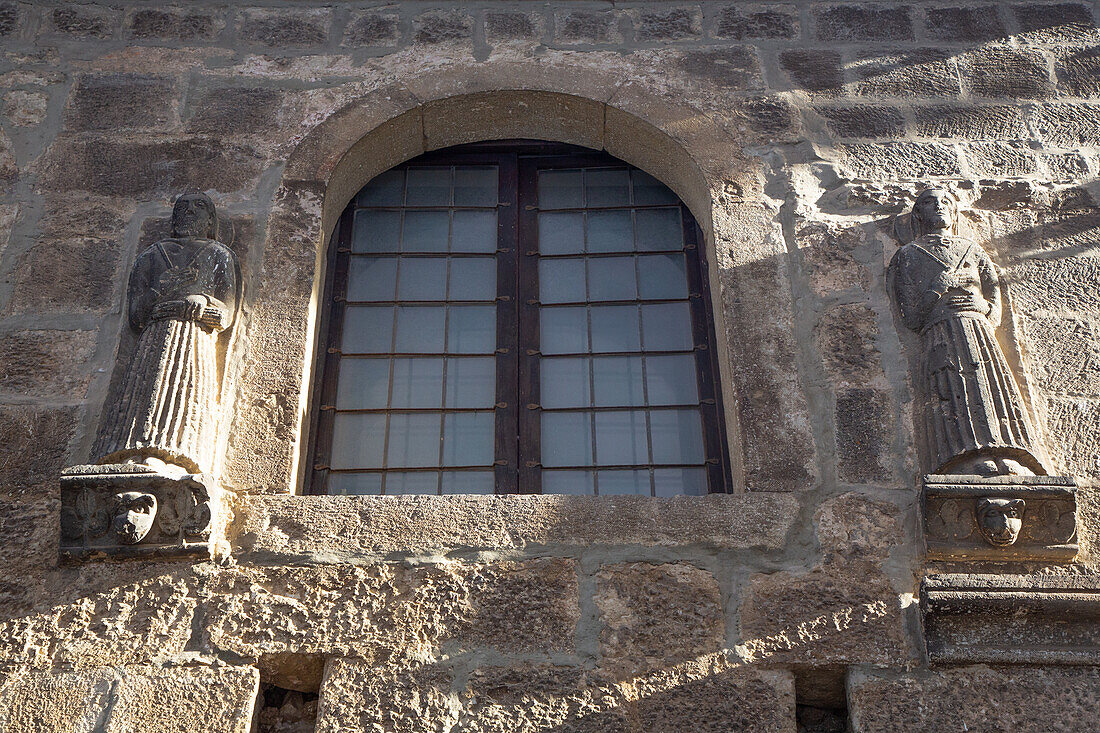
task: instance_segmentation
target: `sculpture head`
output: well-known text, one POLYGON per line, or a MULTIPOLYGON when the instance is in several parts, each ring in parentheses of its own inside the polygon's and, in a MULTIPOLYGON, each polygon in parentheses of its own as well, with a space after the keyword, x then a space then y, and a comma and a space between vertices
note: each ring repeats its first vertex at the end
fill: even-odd
POLYGON ((150 530, 157 513, 157 498, 151 493, 133 491, 115 494, 115 508, 112 523, 112 527, 119 540, 126 544, 136 544, 146 537, 150 530))
POLYGON ((946 188, 933 187, 924 190, 918 196, 913 206, 911 218, 914 234, 918 237, 932 232, 955 231, 958 219, 958 201, 954 194, 946 188))
POLYGON ((1022 520, 1025 508, 1025 501, 1021 499, 1012 499, 985 497, 977 500, 976 507, 976 517, 979 529, 983 537, 991 544, 995 546, 1008 546, 1015 542, 1022 528, 1022 520))
POLYGON ((199 192, 187 192, 178 196, 173 204, 172 223, 173 237, 184 239, 217 239, 218 222, 215 204, 206 194, 199 192))

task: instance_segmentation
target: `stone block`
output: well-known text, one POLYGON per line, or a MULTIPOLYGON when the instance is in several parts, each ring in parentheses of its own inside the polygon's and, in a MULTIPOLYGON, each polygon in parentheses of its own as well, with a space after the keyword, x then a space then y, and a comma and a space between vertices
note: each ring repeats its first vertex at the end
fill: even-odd
POLYGON ((890 392, 872 388, 847 388, 836 391, 835 421, 838 479, 848 483, 888 483, 894 478, 891 465, 893 460, 891 438, 898 430, 892 407, 895 402, 890 392))
POLYGON ((332 10, 326 8, 306 9, 281 8, 277 9, 249 8, 240 12, 237 35, 241 40, 269 48, 306 48, 322 45, 327 41, 332 10))
POLYGON ((1048 393, 1100 397, 1100 325, 1095 321, 1069 316, 1045 316, 1037 313, 1019 319, 1019 326, 1028 345, 1029 375, 1036 386, 1048 393))
POLYGON ((902 720, 914 730, 943 731, 1013 731, 1020 733, 1070 732, 1089 727, 1100 704, 1100 671, 1093 667, 1015 668, 995 668, 973 666, 927 672, 896 673, 854 670, 849 679, 848 694, 850 717, 853 733, 873 733, 895 729, 902 720))
POLYGON ((1089 165, 1085 157, 1079 153, 1070 152, 1068 153, 1040 153, 1040 158, 1050 181, 1057 183, 1071 183, 1080 181, 1089 175, 1089 165))
POLYGON ((274 132, 280 128, 279 112, 284 100, 284 91, 263 87, 218 87, 202 93, 192 105, 195 111, 186 125, 187 131, 228 137, 235 135, 262 132, 274 132))
POLYGON ((1083 48, 1058 49, 1055 53, 1055 71, 1058 89, 1065 96, 1091 98, 1100 97, 1100 48, 1091 46, 1083 48))
POLYGON ((15 34, 19 28, 20 16, 19 7, 14 3, 2 3, 0 6, 0 37, 9 37, 15 34))
POLYGON ((1019 3, 1010 8, 1019 30, 1014 36, 1016 40, 1023 43, 1049 45, 1063 45, 1071 43, 1094 43, 1098 38, 1098 32, 1090 4, 1075 2, 1061 3, 1019 3))
POLYGON ((68 452, 68 446, 76 421, 76 408, 52 408, 10 405, 0 407, 0 489, 6 497, 55 496, 56 481, 68 452))
POLYGON ((912 655, 908 645, 899 597, 889 577, 873 562, 851 559, 843 563, 820 566, 803 575, 785 571, 768 574, 758 574, 751 577, 741 604, 739 654, 749 662, 773 665, 824 666, 842 664, 868 664, 878 666, 903 666, 912 655))
MULTIPOLYGON (((1059 258, 1035 258, 1023 260, 1012 266, 1004 279, 1012 295, 1014 312, 1029 315, 1031 311, 1046 310, 1089 319, 1100 319, 1100 293, 1093 284, 1100 281, 1100 260, 1090 257, 1063 257, 1059 258)), ((1092 228, 1096 224, 1090 223, 1085 231, 1092 228)))
POLYGON ((165 733, 191 733, 202 730, 223 733, 249 733, 252 729, 253 709, 259 689, 259 673, 255 668, 222 665, 217 667, 128 667, 122 670, 117 691, 117 699, 107 713, 105 733, 126 733, 143 730, 165 733))
POLYGON ((798 111, 792 103, 783 97, 760 96, 744 100, 734 110, 736 117, 743 120, 750 130, 772 142, 783 140, 795 139, 801 131, 801 121, 798 111))
POLYGON ((946 52, 940 49, 921 48, 908 51, 895 51, 865 55, 855 59, 851 65, 855 80, 853 91, 860 96, 913 97, 925 97, 936 98, 957 96, 960 90, 955 60, 946 52))
POLYGON ((697 8, 683 7, 670 8, 672 9, 652 10, 644 9, 637 12, 635 23, 635 40, 646 42, 657 41, 674 41, 700 37, 702 30, 702 14, 697 8))
POLYGON ((1100 106, 1084 104, 1045 104, 1037 106, 1034 112, 1034 124, 1041 140, 1058 147, 1075 148, 1082 146, 1092 147, 1100 145, 1100 106))
POLYGON ((971 176, 994 178, 1020 177, 1034 175, 1038 170, 1038 164, 1035 154, 1030 147, 1022 143, 986 142, 984 143, 967 143, 964 148, 964 154, 971 176))
POLYGON ((5 542, 5 574, 0 579, 0 618, 13 618, 30 614, 46 586, 45 579, 49 570, 56 566, 58 558, 58 503, 52 498, 27 497, 26 501, 9 501, 0 494, 0 541, 5 542))
POLYGON ((712 84, 723 90, 742 91, 761 89, 763 85, 759 60, 752 48, 735 46, 721 49, 698 49, 685 52, 677 64, 681 72, 698 80, 712 84))
POLYGON ((61 7, 55 8, 48 17, 49 21, 48 26, 53 32, 80 38, 107 38, 113 35, 116 22, 110 9, 74 3, 66 3, 61 7))
POLYGON ((826 562, 856 560, 886 561, 893 547, 905 542, 906 538, 898 518, 899 512, 897 506, 874 500, 853 491, 827 500, 821 504, 815 512, 813 518, 817 539, 826 562))
POLYGON ((485 16, 486 40, 490 43, 496 43, 521 40, 536 40, 542 37, 544 24, 541 15, 535 13, 488 11, 485 16))
POLYGON ((1100 437, 1100 400, 1082 398, 1053 397, 1047 399, 1046 410, 1047 441, 1056 460, 1060 458, 1058 470, 1073 475, 1100 479, 1100 437))
POLYGON ((881 143, 848 144, 837 146, 843 156, 842 163, 847 175, 853 178, 867 180, 919 180, 931 177, 957 177, 961 175, 960 163, 956 151, 950 147, 934 143, 891 142, 881 143))
POLYGON ((470 40, 472 36, 473 20, 471 16, 463 12, 455 11, 432 11, 417 16, 413 22, 414 42, 422 44, 435 44, 454 41, 470 40))
POLYGON ((21 671, 0 683, 0 729, 14 733, 18 731, 41 733, 93 733, 104 730, 108 710, 119 683, 119 673, 110 667, 79 672, 62 672, 58 671, 36 672, 21 671))
POLYGON ((819 41, 836 42, 883 41, 901 41, 913 39, 913 29, 909 8, 872 4, 814 6, 811 11, 815 26, 815 36, 819 41))
POLYGON ((826 373, 834 384, 845 387, 879 385, 885 385, 881 354, 878 345, 879 332, 876 313, 864 303, 834 305, 823 313, 815 327, 816 346, 822 357, 826 373))
POLYGON ((13 293, 8 310, 13 314, 36 312, 85 312, 102 313, 113 307, 115 279, 119 263, 119 241, 83 238, 72 240, 41 240, 21 257, 13 275, 13 293))
POLYGON ((1009 106, 978 106, 958 107, 935 105, 914 108, 916 134, 921 137, 946 138, 959 138, 973 140, 992 140, 1015 139, 1023 137, 1025 133, 1023 121, 1019 109, 1009 106))
POLYGON ((132 11, 128 17, 126 23, 128 34, 133 39, 181 40, 186 41, 213 40, 224 27, 225 21, 221 15, 197 9, 167 8, 143 8, 132 11))
POLYGON ((10 192, 19 175, 19 168, 16 163, 13 153, 11 139, 0 129, 0 195, 5 195, 10 192))
POLYGON ((631 722, 631 706, 624 691, 603 673, 582 668, 533 663, 522 663, 514 666, 486 666, 475 669, 469 676, 460 698, 461 707, 456 729, 467 731, 511 731, 566 730, 578 733, 625 733, 636 730, 631 722))
POLYGON ((736 40, 775 39, 796 39, 800 33, 800 24, 797 8, 792 5, 773 5, 755 8, 746 8, 742 6, 725 6, 719 13, 716 26, 713 32, 715 37, 736 40))
POLYGON ((964 54, 959 61, 959 70, 964 89, 973 96, 990 98, 1039 99, 1051 96, 1054 92, 1054 85, 1050 77, 1047 60, 1040 51, 991 47, 964 54))
POLYGON ((930 7, 925 10, 924 32, 928 38, 940 41, 955 42, 971 42, 984 43, 1008 38, 1008 34, 1003 21, 999 14, 998 6, 993 4, 986 5, 971 5, 956 7, 930 7))
POLYGON ((196 136, 177 138, 134 139, 110 137, 65 136, 57 140, 47 151, 42 162, 41 184, 53 192, 84 191, 103 195, 141 198, 173 194, 185 188, 230 192, 251 186, 261 172, 262 160, 256 151, 247 146, 211 137, 196 136), (165 160, 174 162, 170 167, 163 164, 165 160))
POLYGON ((355 11, 352 15, 350 20, 345 28, 342 45, 350 47, 377 46, 395 46, 400 38, 399 16, 394 13, 390 13, 370 11, 355 11))
POLYGON ((352 658, 334 658, 327 662, 318 709, 315 733, 344 733, 348 731, 385 731, 389 733, 445 733, 453 728, 459 716, 453 700, 454 673, 435 662, 397 659, 376 666, 365 660, 352 658))
POLYGON ((651 564, 647 563, 625 563, 603 566, 597 574, 597 588, 594 598, 602 624, 600 635, 601 667, 618 676, 635 675, 694 659, 702 655, 717 652, 723 647, 725 638, 725 619, 720 588, 712 572, 682 563, 651 564))
POLYGON ((790 672, 778 670, 774 671, 716 665, 716 670, 675 669, 637 681, 639 733, 665 733, 669 731, 691 731, 695 733, 723 733, 727 731, 751 731, 763 733, 796 733, 794 680, 790 672))
POLYGON ((14 125, 24 127, 36 126, 44 120, 47 112, 48 96, 42 92, 16 90, 7 93, 4 97, 4 110, 6 116, 14 125))
POLYGON ((178 121, 175 86, 170 78, 133 73, 83 74, 74 87, 67 104, 65 115, 66 129, 78 131, 102 130, 106 131, 155 128, 162 129, 173 127, 178 121))
POLYGON ((858 138, 896 138, 903 134, 904 120, 899 110, 891 107, 863 105, 818 107, 814 110, 825 119, 827 128, 837 137, 858 138))
POLYGON ((613 12, 606 11, 569 10, 554 13, 555 41, 570 44, 601 44, 621 42, 622 37, 615 25, 615 16, 613 12))
POLYGON ((780 65, 787 75, 793 89, 822 94, 839 94, 844 84, 844 74, 841 56, 838 52, 826 50, 787 50, 780 53, 780 65))
POLYGON ((821 222, 812 222, 797 229, 796 236, 804 267, 808 273, 810 285, 817 294, 824 295, 852 289, 868 291, 871 285, 870 271, 859 255, 859 250, 867 244, 864 231, 861 226, 843 227, 821 222))
POLYGON ((0 335, 0 393, 13 393, 17 395, 48 398, 52 401, 79 401, 83 398, 92 375, 88 362, 95 350, 97 332, 72 330, 21 330, 0 335))

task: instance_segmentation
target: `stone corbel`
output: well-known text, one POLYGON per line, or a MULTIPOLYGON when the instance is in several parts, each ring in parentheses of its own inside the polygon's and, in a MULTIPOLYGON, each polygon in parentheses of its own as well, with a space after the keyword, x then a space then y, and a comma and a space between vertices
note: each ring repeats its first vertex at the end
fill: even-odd
POLYGON ((992 477, 929 475, 924 477, 922 497, 924 531, 929 560, 979 560, 1071 562, 1078 552, 1076 497, 1076 484, 1071 477, 1034 476, 996 476, 992 477))

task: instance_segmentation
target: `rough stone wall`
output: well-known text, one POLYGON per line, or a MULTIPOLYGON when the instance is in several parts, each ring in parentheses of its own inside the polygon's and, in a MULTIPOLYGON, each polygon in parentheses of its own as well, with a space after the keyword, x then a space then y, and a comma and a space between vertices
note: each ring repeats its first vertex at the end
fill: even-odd
POLYGON ((1089 729, 1098 703, 1096 668, 928 668, 914 594, 923 571, 908 341, 898 333, 884 287, 892 218, 925 180, 952 182, 965 202, 969 228, 1002 269, 1011 316, 998 333, 1059 469, 1082 479, 1082 553, 1074 567, 968 566, 968 570, 1096 573, 1100 568, 1100 268, 1095 241, 1100 223, 1100 10, 1084 2, 337 3, 0 3, 0 537, 0 729, 16 731, 250 730, 261 685, 318 693, 317 731, 796 730, 796 705, 848 709, 854 730, 920 730, 1089 729), (465 142, 480 123, 488 139, 530 130, 520 111, 487 113, 451 96, 513 90, 557 95, 547 137, 631 149, 611 131, 633 128, 653 156, 647 169, 674 185, 683 173, 671 148, 688 150, 703 187, 675 186, 707 227, 727 355, 731 445, 744 475, 734 496, 661 501, 551 497, 377 499, 278 495, 292 488, 309 339, 309 303, 325 207, 343 208, 325 176, 355 140, 407 114, 420 120, 401 149, 465 142), (209 190, 232 224, 250 292, 227 383, 226 480, 237 496, 227 563, 57 565, 58 472, 84 460, 128 343, 122 318, 125 275, 137 251, 165 231, 170 195, 191 186, 209 190), (612 125, 625 115, 645 120, 652 128, 612 125))

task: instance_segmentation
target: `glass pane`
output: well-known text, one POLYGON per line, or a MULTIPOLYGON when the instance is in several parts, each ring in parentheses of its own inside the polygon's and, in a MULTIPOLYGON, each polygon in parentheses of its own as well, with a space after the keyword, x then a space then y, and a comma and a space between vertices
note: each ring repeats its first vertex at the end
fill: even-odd
POLYGON ((594 472, 590 471, 562 470, 545 470, 541 472, 542 494, 594 495, 595 491, 594 478, 594 472))
POLYGON ((356 210, 354 220, 351 247, 353 252, 396 252, 399 247, 401 222, 401 213, 397 211, 356 210))
POLYGON ((453 225, 451 245, 451 252, 494 253, 498 247, 497 212, 493 211, 454 211, 453 216, 453 225))
POLYGON ((640 356, 626 356, 622 357, 593 357, 593 371, 595 391, 595 405, 603 407, 620 407, 641 406, 645 404, 643 391, 642 360, 640 356))
POLYGON ((446 252, 448 247, 449 215, 447 211, 406 211, 404 217, 402 252, 446 252))
POLYGON ((541 417, 541 463, 545 466, 579 466, 592 465, 591 413, 552 413, 544 412, 541 417))
POLYGON ((391 413, 390 417, 387 456, 387 466, 392 467, 412 467, 437 466, 439 458, 441 417, 439 413, 415 413, 411 414, 391 413))
POLYGON ((675 193, 662 183, 645 172, 638 170, 632 170, 634 205, 676 204, 680 202, 675 193))
POLYGON ((488 466, 494 463, 494 432, 495 412, 478 412, 476 413, 449 413, 444 416, 443 449, 443 466, 488 466))
POLYGON ((543 260, 539 262, 540 300, 544 303, 581 302, 586 301, 585 292, 584 259, 563 259, 561 260, 543 260))
POLYGON ((480 300, 484 301, 495 300, 496 296, 496 276, 497 264, 495 258, 453 258, 450 263, 451 269, 448 298, 452 300, 480 300))
POLYGON ((391 353, 394 321, 394 309, 390 306, 351 306, 346 309, 341 340, 341 350, 345 353, 391 353))
POLYGON ((701 417, 697 410, 655 410, 650 413, 653 449, 653 462, 658 464, 667 463, 671 464, 682 463, 702 463, 705 459, 703 446, 701 417))
POLYGON ((373 359, 343 358, 339 361, 336 406, 341 409, 383 409, 387 407, 389 385, 390 363, 389 358, 373 359))
POLYGON ((398 300, 423 301, 444 300, 446 291, 446 274, 447 258, 403 257, 400 262, 398 290, 398 300))
POLYGON ((633 234, 633 225, 630 211, 593 211, 587 213, 587 250, 594 253, 611 252, 630 252, 634 249, 633 234))
POLYGON ((693 348, 692 327, 689 304, 685 302, 675 303, 645 304, 641 306, 643 343, 646 350, 689 350, 693 348))
POLYGON ((465 305, 461 306, 449 306, 447 353, 478 353, 483 354, 494 353, 496 346, 496 309, 494 305, 465 305))
POLYGON ((496 206, 498 202, 498 179, 496 166, 456 166, 455 171, 454 194, 454 206, 496 206))
POLYGON ((619 470, 607 471, 598 471, 599 487, 599 495, 640 495, 647 496, 651 495, 650 478, 650 470, 619 470))
POLYGON ((629 206, 629 169, 608 170, 590 169, 585 171, 586 201, 586 206, 591 207, 614 206, 629 206))
POLYGON ((388 472, 385 476, 385 495, 407 495, 438 494, 439 473, 435 471, 420 471, 418 472, 388 472))
POLYGON ((495 359, 490 358, 447 358, 445 404, 447 408, 493 407, 495 400, 495 359))
POLYGON ((707 481, 705 468, 661 468, 654 470, 655 495, 660 497, 665 496, 688 495, 699 496, 707 494, 707 481))
POLYGON ((539 252, 544 255, 581 254, 584 247, 584 215, 580 212, 561 212, 557 213, 539 213, 538 220, 539 252))
POLYGON ((440 408, 442 399, 443 360, 439 358, 394 358, 393 363, 393 387, 391 408, 440 408))
POLYGON ((676 355, 654 355, 646 357, 646 375, 649 405, 677 405, 696 404, 699 400, 695 360, 693 354, 678 354, 676 355))
POLYGON ((574 170, 543 170, 538 173, 538 205, 540 209, 567 208, 582 207, 582 174, 580 169, 574 170))
POLYGON ((358 256, 350 258, 347 287, 347 299, 351 301, 395 301, 395 292, 397 269, 397 258, 389 257, 358 256))
POLYGON ((582 407, 590 405, 589 372, 588 358, 550 358, 540 360, 540 401, 543 407, 550 409, 557 408, 582 407))
POLYGON ((403 205, 405 170, 390 170, 375 177, 358 195, 357 202, 358 206, 398 206, 403 205))
POLYGON ((638 307, 635 305, 627 306, 591 306, 592 347, 594 352, 640 351, 638 307))
POLYGON ((681 218, 681 212, 679 208, 641 210, 636 212, 637 222, 637 249, 642 250, 680 250, 683 246, 683 232, 681 218))
POLYGON ((641 297, 647 299, 660 299, 687 298, 688 290, 685 269, 685 259, 683 254, 673 254, 669 255, 647 255, 638 258, 640 293, 641 297))
POLYGON ((648 463, 645 411, 622 411, 600 412, 595 414, 596 430, 596 456, 598 465, 627 465, 648 463))
POLYGON ((410 167, 407 172, 407 193, 406 204, 410 206, 430 205, 429 206, 450 205, 451 171, 449 167, 410 167))
POLYGON ((326 489, 328 494, 360 495, 381 494, 382 473, 330 473, 327 478, 326 489))
POLYGON ((544 354, 569 353, 580 353, 588 351, 588 338, 587 313, 585 307, 563 307, 561 308, 544 308, 540 310, 540 351, 544 354))
POLYGON ((590 300, 631 300, 637 297, 634 263, 634 257, 602 257, 587 260, 590 300))
POLYGON ((495 479, 492 471, 444 471, 442 475, 442 493, 446 495, 463 494, 493 494, 495 490, 495 479))
POLYGON ((441 353, 444 349, 444 325, 445 309, 441 306, 398 306, 397 311, 396 353, 441 353))
POLYGON ((331 458, 330 464, 334 469, 382 467, 386 415, 371 413, 337 413, 334 417, 331 458))

